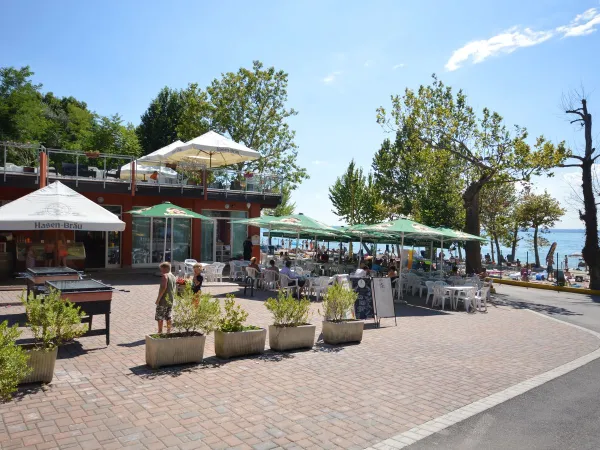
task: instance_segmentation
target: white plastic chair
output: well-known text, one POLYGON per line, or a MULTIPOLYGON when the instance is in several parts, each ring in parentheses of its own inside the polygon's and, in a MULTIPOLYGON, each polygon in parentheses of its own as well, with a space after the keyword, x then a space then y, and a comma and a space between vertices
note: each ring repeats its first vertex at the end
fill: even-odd
POLYGON ((450 292, 446 289, 447 283, 440 281, 436 281, 434 284, 434 295, 433 299, 432 306, 436 306, 440 303, 443 311, 445 307, 445 300, 448 299, 452 304, 452 296, 450 292))
POLYGON ((433 307, 434 288, 434 281, 426 281, 425 284, 427 289, 427 293, 425 305, 427 306, 430 296, 432 297, 432 305, 433 307))
POLYGON ((245 277, 245 281, 244 294, 246 294, 246 289, 250 283, 251 289, 251 295, 253 295, 255 286, 258 288, 258 285, 260 280, 260 276, 258 270, 252 267, 245 267, 246 276, 245 277))
POLYGON ((280 289, 287 290, 295 289, 299 289, 298 279, 293 279, 288 276, 285 274, 279 273, 280 289))
POLYGON ((210 282, 216 281, 217 275, 216 277, 216 272, 217 268, 216 263, 214 264, 208 265, 203 267, 204 277, 205 281, 210 282))
POLYGON ((484 312, 485 311, 487 311, 487 300, 489 296, 490 290, 490 286, 483 286, 479 291, 477 295, 475 295, 475 305, 478 310, 481 310, 482 304, 483 303, 484 312))
POLYGON ((243 280, 246 272, 245 273, 244 267, 248 266, 250 262, 244 261, 240 261, 234 260, 230 262, 230 278, 232 281, 238 279, 243 280))
POLYGON ((187 277, 189 275, 193 275, 193 266, 198 262, 194 259, 185 259, 184 262, 184 273, 187 277))
POLYGON ((311 288, 314 294, 317 301, 320 299, 329 288, 332 282, 330 277, 322 276, 314 279, 312 283, 311 288))
POLYGON ((279 282, 279 273, 274 270, 266 270, 262 272, 263 288, 266 289, 277 289, 279 282))

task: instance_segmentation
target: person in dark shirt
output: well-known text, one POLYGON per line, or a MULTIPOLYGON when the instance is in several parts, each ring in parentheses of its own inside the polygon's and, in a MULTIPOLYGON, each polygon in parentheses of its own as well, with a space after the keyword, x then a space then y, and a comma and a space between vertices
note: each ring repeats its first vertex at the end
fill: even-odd
POLYGON ((244 260, 249 261, 252 255, 253 244, 252 243, 251 238, 249 235, 246 240, 243 243, 243 254, 244 260))
POLYGON ((193 267, 194 273, 192 288, 193 293, 201 293, 202 283, 203 285, 203 277, 201 273, 202 269, 202 267, 200 264, 196 263, 193 267))

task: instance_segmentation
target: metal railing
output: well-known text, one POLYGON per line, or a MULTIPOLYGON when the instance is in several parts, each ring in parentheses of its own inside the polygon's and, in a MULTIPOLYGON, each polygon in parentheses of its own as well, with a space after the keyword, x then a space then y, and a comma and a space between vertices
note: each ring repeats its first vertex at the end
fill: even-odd
POLYGON ((117 183, 128 184, 128 190, 141 186, 155 185, 160 193, 161 187, 177 187, 181 189, 203 189, 205 176, 208 191, 230 193, 241 193, 269 195, 282 195, 283 177, 274 174, 245 172, 220 168, 210 168, 200 165, 179 164, 179 167, 160 161, 146 161, 142 164, 135 163, 135 184, 132 175, 131 167, 134 160, 133 156, 48 148, 35 144, 24 144, 1 142, 0 145, 3 151, 3 165, 1 169, 6 183, 7 175, 35 176, 39 183, 41 152, 47 154, 46 181, 61 180, 73 180, 78 187, 81 181, 102 183, 104 189, 108 183, 117 183))

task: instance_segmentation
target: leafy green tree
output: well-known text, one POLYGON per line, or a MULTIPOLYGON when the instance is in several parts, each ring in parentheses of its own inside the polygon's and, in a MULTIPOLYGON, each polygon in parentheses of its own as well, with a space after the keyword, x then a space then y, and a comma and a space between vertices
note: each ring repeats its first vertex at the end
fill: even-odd
POLYGON ((536 265, 540 266, 539 248, 539 243, 540 233, 547 233, 552 226, 564 215, 565 211, 560 205, 560 203, 546 192, 542 194, 529 193, 523 198, 522 209, 523 216, 527 218, 527 226, 533 229, 533 246, 535 257, 535 261, 536 265))
POLYGON ((291 201, 291 197, 292 191, 290 187, 284 184, 282 191, 282 195, 281 202, 276 208, 272 209, 264 209, 263 212, 266 215, 271 216, 275 216, 279 217, 294 214, 296 203, 291 201))
POLYGON ((4 320, 0 325, 0 402, 10 400, 11 396, 17 389, 18 385, 31 371, 27 363, 29 357, 21 345, 17 345, 16 341, 22 333, 16 324, 11 327, 8 326, 8 321, 4 320))
POLYGON ((294 141, 295 133, 286 121, 298 113, 292 108, 286 108, 287 96, 288 74, 283 71, 276 71, 274 67, 265 68, 260 61, 254 61, 252 69, 241 68, 236 72, 223 73, 220 79, 214 79, 207 89, 211 106, 211 130, 228 135, 231 139, 257 151, 262 155, 260 159, 239 165, 241 170, 269 172, 279 175, 293 188, 308 176, 306 169, 299 166, 297 146, 294 141))
POLYGON ((481 212, 480 210, 481 223, 486 233, 496 247, 496 252, 499 262, 501 253, 500 247, 500 243, 504 243, 511 239, 511 220, 512 206, 516 201, 516 189, 514 183, 487 183, 481 191, 481 212))
POLYGON ((342 176, 337 178, 335 182, 329 189, 329 198, 332 204, 334 213, 350 225, 363 224, 371 224, 376 223, 382 219, 382 202, 372 174, 364 175, 362 168, 356 166, 353 159, 342 176))
MULTIPOLYGON (((91 135, 86 148, 109 154, 124 155, 135 157, 140 156, 141 150, 135 128, 132 124, 122 125, 122 121, 119 115, 116 114, 110 117, 98 117, 93 126, 91 135)), ((114 164, 120 164, 124 161, 108 161, 114 164)))
MULTIPOLYGON (((532 175, 551 174, 550 169, 561 163, 568 153, 563 143, 556 146, 539 136, 532 148, 527 142, 528 135, 524 128, 517 126, 512 131, 505 125, 502 116, 485 108, 479 116, 468 103, 466 95, 461 90, 455 93, 434 75, 432 85, 422 86, 416 92, 407 88, 403 96, 392 96, 391 119, 383 107, 378 108, 377 119, 380 124, 390 126, 394 131, 406 127, 411 130, 410 135, 429 148, 450 152, 467 163, 466 177, 468 182, 462 196, 465 213, 465 232, 476 235, 480 235, 480 191, 489 182, 505 182, 528 181, 532 175)), ((480 271, 481 261, 480 242, 469 242, 466 246, 467 273, 480 271)))
POLYGON ((164 87, 152 101, 146 111, 142 114, 140 123, 136 131, 143 154, 147 154, 152 152, 172 143, 178 139, 178 135, 177 128, 179 124, 183 110, 183 102, 181 92, 167 87, 164 87))
POLYGON ((184 141, 188 141, 205 133, 211 129, 211 119, 212 107, 209 101, 207 92, 198 87, 198 83, 190 83, 187 88, 181 91, 182 111, 176 128, 178 139, 184 141))

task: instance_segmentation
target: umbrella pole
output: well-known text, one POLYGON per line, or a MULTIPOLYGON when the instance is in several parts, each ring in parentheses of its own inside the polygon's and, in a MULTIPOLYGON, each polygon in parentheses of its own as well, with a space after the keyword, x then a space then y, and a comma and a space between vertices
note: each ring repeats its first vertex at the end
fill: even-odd
POLYGON ((359 252, 357 253, 358 255, 358 262, 357 269, 361 268, 360 267, 361 258, 360 257, 360 251, 362 251, 362 236, 360 236, 359 252))
MULTIPOLYGON (((444 246, 443 248, 443 243, 444 241, 442 236, 441 241, 440 258, 440 270, 443 271, 443 252, 444 246)), ((443 273, 440 275, 443 276, 443 273)))
POLYGON ((296 249, 294 263, 294 267, 298 266, 297 265, 298 255, 299 257, 298 251, 299 235, 299 231, 297 234, 296 245, 296 249))
POLYGON ((168 217, 166 217, 165 220, 164 237, 163 256, 163 262, 167 261, 166 260, 166 251, 167 233, 168 217))
POLYGON ((401 240, 400 261, 398 275, 399 275, 398 282, 398 295, 399 297, 403 297, 402 286, 402 278, 403 260, 403 256, 404 236, 404 232, 402 232, 401 239, 401 240))

